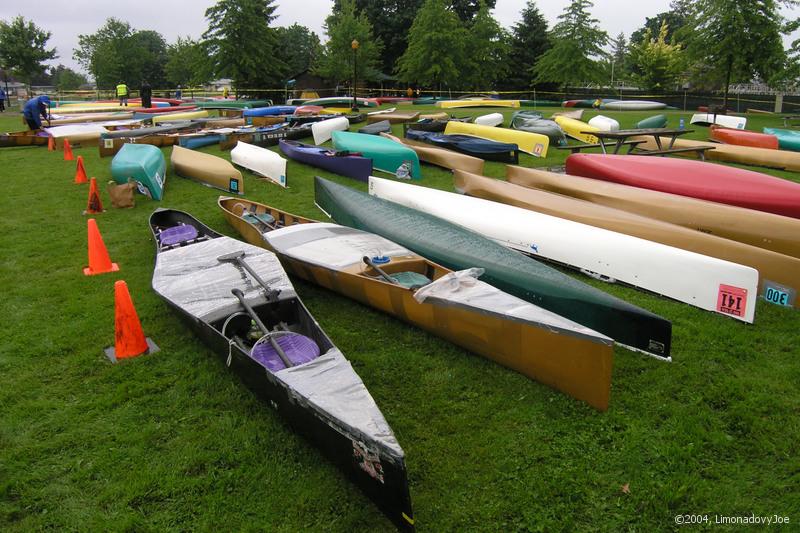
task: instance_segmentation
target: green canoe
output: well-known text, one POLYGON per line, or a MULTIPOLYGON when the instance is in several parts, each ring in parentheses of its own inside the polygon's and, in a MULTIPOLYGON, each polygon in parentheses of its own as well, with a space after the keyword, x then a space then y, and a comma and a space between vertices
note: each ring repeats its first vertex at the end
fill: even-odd
POLYGON ((414 179, 421 179, 421 170, 418 156, 414 150, 402 144, 380 136, 342 131, 333 131, 332 136, 332 142, 336 150, 360 153, 365 157, 372 159, 374 169, 396 175, 401 165, 405 164, 410 171, 410 177, 414 179))
POLYGON ((123 184, 128 182, 129 178, 137 182, 138 189, 143 194, 155 200, 161 200, 163 196, 163 189, 166 176, 166 165, 164 155, 158 147, 147 144, 137 144, 125 143, 113 159, 111 165, 112 178, 118 183, 123 184))
POLYGON ((613 338, 618 343, 664 358, 669 358, 671 343, 671 323, 666 319, 611 296, 517 252, 508 249, 478 234, 428 214, 377 198, 316 176, 315 181, 315 203, 338 223, 380 235, 450 269, 461 270, 473 267, 482 267, 486 271, 481 279, 502 290, 613 338))
POLYGON ((763 133, 774 135, 778 138, 779 148, 783 150, 800 151, 800 131, 776 128, 763 128, 763 133))
POLYGON ((637 123, 636 128, 639 129, 643 129, 662 128, 666 127, 667 122, 667 118, 664 114, 659 114, 642 120, 637 123))

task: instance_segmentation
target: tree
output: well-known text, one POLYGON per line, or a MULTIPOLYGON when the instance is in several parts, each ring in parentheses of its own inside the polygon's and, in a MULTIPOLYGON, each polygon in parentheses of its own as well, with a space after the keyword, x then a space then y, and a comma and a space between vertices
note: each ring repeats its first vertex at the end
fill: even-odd
POLYGON ((206 50, 202 43, 195 41, 188 36, 184 38, 178 37, 175 43, 167 47, 167 61, 165 65, 165 74, 168 83, 173 86, 198 86, 207 82, 212 78, 211 67, 206 50))
POLYGON ((529 0, 520 14, 520 20, 511 28, 510 49, 508 55, 508 75, 505 82, 505 88, 520 89, 528 87, 531 79, 530 72, 531 68, 542 54, 550 48, 550 44, 547 33, 548 28, 546 20, 539 10, 534 0, 529 0))
POLYGON ((660 91, 672 88, 683 71, 684 67, 682 48, 681 44, 669 44, 666 39, 669 34, 668 26, 664 22, 659 31, 658 37, 653 37, 652 32, 648 29, 642 42, 634 46, 631 55, 631 60, 634 66, 634 79, 639 86, 652 91, 660 91))
POLYGON ((612 48, 610 60, 611 59, 613 71, 612 76, 612 82, 614 77, 618 79, 624 76, 628 69, 628 55, 629 57, 628 43, 624 33, 620 32, 617 37, 611 40, 610 43, 612 48))
POLYGON ((335 10, 325 19, 324 27, 328 40, 325 45, 322 57, 317 68, 317 72, 324 77, 338 82, 352 79, 354 67, 353 62, 355 58, 351 44, 354 39, 360 43, 357 52, 357 76, 359 80, 376 79, 380 66, 380 56, 383 44, 373 36, 372 26, 365 14, 357 10, 354 0, 341 0, 339 11, 335 10))
POLYGON ((692 30, 688 46, 688 52, 698 68, 704 70, 710 78, 723 86, 724 92, 723 106, 727 106, 729 84, 750 81, 757 77, 767 82, 779 79, 787 59, 781 36, 784 30, 783 19, 779 12, 780 5, 794 5, 793 0, 697 0, 693 6, 689 24, 692 30))
POLYGON ((457 85, 462 78, 466 61, 467 32, 456 14, 444 0, 426 0, 418 12, 410 29, 408 39, 409 44, 404 53, 399 59, 396 71, 401 80, 439 87, 443 85, 457 85))
POLYGON ((55 48, 47 49, 46 44, 52 34, 39 28, 32 22, 26 21, 22 16, 18 16, 9 23, 5 21, 0 21, 0 60, 5 71, 9 70, 20 79, 29 84, 34 76, 42 74, 46 68, 43 62, 57 57, 55 48))
POLYGON ((492 15, 489 7, 484 1, 479 0, 479 9, 469 28, 469 39, 467 39, 467 57, 471 63, 465 71, 465 79, 475 89, 483 89, 492 88, 497 80, 504 76, 508 71, 507 57, 509 49, 509 37, 492 15))
POLYGON ((602 76, 603 70, 596 59, 605 55, 602 47, 607 43, 608 39, 606 32, 599 29, 599 21, 590 17, 588 11, 593 5, 591 0, 573 0, 558 18, 559 22, 554 26, 550 38, 554 46, 540 56, 533 70, 534 82, 554 82, 566 87, 569 83, 590 82, 599 82, 602 76))
POLYGON ((50 73, 51 83, 56 86, 59 90, 76 90, 82 85, 87 83, 87 79, 84 75, 73 70, 61 64, 57 65, 59 66, 50 69, 50 73))
POLYGON ((276 31, 270 25, 275 18, 273 0, 219 0, 216 4, 206 10, 205 16, 209 23, 207 31, 203 34, 215 76, 231 78, 238 87, 269 87, 282 86, 288 69, 286 64, 279 58, 279 47, 276 31))
POLYGON ((124 81, 131 85, 146 79, 152 84, 159 85, 165 82, 164 68, 167 58, 167 49, 165 39, 157 32, 148 30, 138 31, 132 28, 128 23, 112 17, 94 34, 78 36, 79 47, 73 51, 73 57, 94 77, 98 87, 112 88, 120 81, 124 81))
POLYGON ((279 54, 287 66, 288 75, 293 76, 311 69, 319 60, 322 55, 322 46, 317 35, 306 27, 298 24, 294 24, 288 27, 277 27, 278 40, 281 44, 279 54))

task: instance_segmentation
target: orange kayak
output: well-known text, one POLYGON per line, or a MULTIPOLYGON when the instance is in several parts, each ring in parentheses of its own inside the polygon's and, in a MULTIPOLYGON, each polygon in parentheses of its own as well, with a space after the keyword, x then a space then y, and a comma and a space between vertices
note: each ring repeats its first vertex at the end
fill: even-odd
POLYGON ((734 129, 721 127, 713 124, 710 128, 710 139, 721 143, 744 146, 772 149, 779 149, 778 136, 751 131, 734 129))

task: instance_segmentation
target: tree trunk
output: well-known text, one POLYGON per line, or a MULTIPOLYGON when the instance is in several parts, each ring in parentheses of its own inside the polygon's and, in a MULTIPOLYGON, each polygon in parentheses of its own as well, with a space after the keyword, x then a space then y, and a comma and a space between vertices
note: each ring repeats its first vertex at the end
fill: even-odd
POLYGON ((724 90, 723 108, 723 112, 727 114, 728 100, 728 93, 732 71, 733 63, 733 56, 729 56, 728 60, 724 90))

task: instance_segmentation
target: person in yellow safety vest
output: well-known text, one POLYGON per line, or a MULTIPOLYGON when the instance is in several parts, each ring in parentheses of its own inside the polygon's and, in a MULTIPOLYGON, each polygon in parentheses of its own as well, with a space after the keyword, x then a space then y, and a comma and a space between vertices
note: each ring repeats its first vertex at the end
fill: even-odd
POLYGON ((227 86, 224 86, 222 92, 222 97, 225 99, 227 99, 229 94, 229 90, 227 86))
POLYGON ((122 80, 116 87, 116 94, 120 101, 120 106, 127 106, 129 91, 127 86, 122 80))

